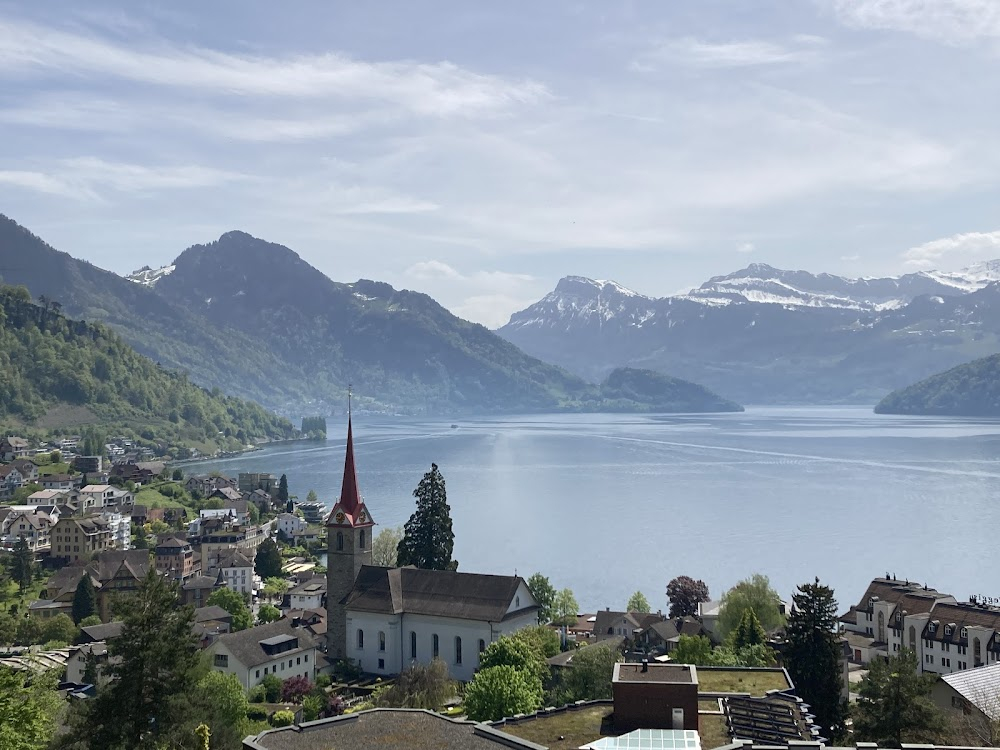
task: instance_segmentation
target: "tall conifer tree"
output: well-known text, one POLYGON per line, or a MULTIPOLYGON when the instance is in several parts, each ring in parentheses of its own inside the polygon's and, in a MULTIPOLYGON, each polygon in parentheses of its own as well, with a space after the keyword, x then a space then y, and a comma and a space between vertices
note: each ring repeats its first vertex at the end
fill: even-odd
POLYGON ((444 478, 436 464, 432 464, 430 471, 426 473, 413 493, 417 501, 416 510, 404 526, 404 537, 398 544, 397 566, 414 565, 419 568, 441 570, 457 570, 457 562, 452 560, 454 537, 444 478))
POLYGON ((74 623, 79 625, 81 621, 90 616, 97 614, 97 599, 95 590, 89 575, 84 573, 81 577, 76 588, 72 605, 72 618, 74 623))

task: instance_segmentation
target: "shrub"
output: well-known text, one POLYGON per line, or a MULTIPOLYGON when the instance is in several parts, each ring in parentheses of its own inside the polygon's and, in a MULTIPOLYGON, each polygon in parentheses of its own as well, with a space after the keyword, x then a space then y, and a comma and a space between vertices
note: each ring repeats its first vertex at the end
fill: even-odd
POLYGON ((281 692, 281 700, 284 702, 301 703, 306 696, 313 690, 313 684, 307 677, 299 675, 287 679, 282 683, 281 692))
POLYGON ((290 710, 279 710, 270 717, 270 724, 275 728, 289 726, 293 724, 295 720, 295 716, 290 710))
MULTIPOLYGON (((266 690, 263 685, 259 684, 249 691, 248 696, 248 701, 251 703, 264 703, 266 700, 266 690)), ((266 720, 266 715, 264 717, 266 720)))
POLYGON ((266 721, 268 717, 267 710, 262 707, 256 706, 252 706, 248 708, 246 715, 248 719, 252 721, 266 721))
POLYGON ((266 702, 272 703, 276 702, 280 699, 282 688, 282 682, 276 675, 266 675, 259 684, 264 687, 265 692, 266 702))

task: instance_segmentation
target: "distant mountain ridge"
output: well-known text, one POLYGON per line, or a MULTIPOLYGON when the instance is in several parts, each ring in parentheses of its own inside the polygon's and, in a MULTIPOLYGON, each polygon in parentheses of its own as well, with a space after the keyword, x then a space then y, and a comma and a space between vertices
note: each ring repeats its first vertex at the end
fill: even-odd
POLYGON ((1000 417, 1000 353, 960 365, 893 392, 881 400, 875 407, 876 413, 885 414, 976 417, 1000 417))
POLYGON ((744 403, 872 403, 914 377, 922 377, 968 360, 1000 350, 1000 314, 996 310, 1000 261, 989 261, 958 272, 928 271, 881 279, 849 279, 832 275, 783 270, 756 263, 731 274, 714 277, 689 293, 663 298, 649 297, 612 282, 567 275, 540 301, 517 313, 497 332, 523 349, 594 381, 621 366, 649 368, 699 383, 744 403))

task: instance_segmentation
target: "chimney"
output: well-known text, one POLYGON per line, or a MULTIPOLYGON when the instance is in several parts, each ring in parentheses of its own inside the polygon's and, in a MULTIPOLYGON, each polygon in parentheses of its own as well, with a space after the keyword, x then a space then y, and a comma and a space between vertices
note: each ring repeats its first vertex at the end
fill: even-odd
POLYGON ((642 673, 647 673, 649 664, 648 659, 643 659, 642 662, 642 673))
POLYGON ((291 622, 291 626, 292 628, 296 628, 300 627, 301 623, 301 618, 299 617, 293 617, 291 622))

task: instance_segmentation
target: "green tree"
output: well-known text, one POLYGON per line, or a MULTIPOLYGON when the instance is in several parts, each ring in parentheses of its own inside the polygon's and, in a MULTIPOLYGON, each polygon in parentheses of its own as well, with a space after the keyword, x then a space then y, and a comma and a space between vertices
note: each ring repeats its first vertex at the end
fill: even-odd
POLYGON ((233 618, 232 623, 232 631, 237 632, 252 627, 253 623, 252 614, 242 594, 227 588, 222 588, 213 592, 205 602, 210 606, 219 606, 231 614, 233 618))
POLYGON ((562 626, 569 626, 575 623, 579 614, 579 606, 571 589, 565 588, 556 593, 553 604, 554 614, 553 623, 562 626))
POLYGON ((242 748, 242 740, 250 731, 247 715, 249 704, 245 691, 237 676, 206 669, 194 689, 192 700, 192 714, 209 727, 211 739, 211 748, 242 748))
POLYGON ((175 468, 172 473, 172 479, 175 481, 183 481, 184 477, 183 471, 179 468, 175 468))
POLYGON ((547 577, 537 571, 529 577, 526 583, 539 607, 538 614, 538 622, 543 625, 552 621, 554 614, 554 605, 556 594, 556 590, 552 585, 547 577))
POLYGON ((191 698, 199 679, 199 653, 196 639, 192 632, 194 613, 191 606, 179 606, 176 584, 171 584, 151 569, 135 594, 118 600, 115 613, 123 622, 121 635, 108 643, 109 664, 106 669, 110 679, 93 700, 79 704, 82 715, 69 734, 74 747, 108 750, 152 749, 172 745, 179 736, 190 736, 193 729, 191 698))
POLYGON ((690 664, 702 666, 711 665, 713 661, 713 648, 710 640, 703 636, 689 636, 681 635, 677 646, 671 654, 671 661, 680 664, 690 664))
POLYGON ((396 567, 398 547, 403 537, 403 527, 386 527, 381 530, 374 540, 372 546, 372 559, 373 565, 390 568, 396 567))
POLYGON ((837 617, 837 604, 831 588, 820 584, 818 577, 815 582, 801 585, 793 596, 795 606, 786 626, 785 662, 800 697, 809 705, 819 724, 832 739, 842 735, 845 716, 845 707, 841 697, 842 685, 839 638, 836 633, 837 617))
POLYGON ((480 668, 484 668, 502 665, 507 665, 531 675, 540 685, 547 679, 549 671, 541 644, 538 640, 523 636, 519 637, 515 634, 502 636, 487 647, 480 656, 480 668))
POLYGON ((289 496, 288 485, 286 474, 282 474, 279 480, 279 483, 277 497, 277 502, 286 509, 286 512, 292 512, 293 506, 289 496))
POLYGON ((426 473, 413 493, 418 506, 404 526, 404 537, 399 543, 397 551, 397 565, 414 565, 418 568, 436 570, 455 570, 458 564, 452 560, 454 541, 450 511, 447 501, 445 481, 436 464, 432 464, 430 471, 426 473))
POLYGON ((629 599, 626 606, 626 612, 650 613, 651 608, 648 601, 641 591, 636 591, 629 599))
POLYGON ((41 671, 37 673, 11 670, 0 666, 0 748, 7 750, 39 750, 46 747, 54 734, 57 724, 56 720, 63 704, 56 689, 58 678, 56 670, 41 671))
POLYGON ((73 643, 79 633, 78 629, 71 618, 65 614, 61 613, 44 621, 42 629, 41 637, 44 643, 55 642, 62 643, 67 645, 73 643))
POLYGON ((89 616, 85 618, 78 623, 79 627, 90 627, 96 625, 100 625, 102 621, 99 615, 95 614, 89 616))
POLYGON ((730 646, 736 651, 752 646, 766 643, 767 637, 753 609, 748 607, 744 612, 739 624, 730 636, 730 646))
POLYGON ((28 617, 20 617, 18 621, 16 640, 20 645, 31 645, 43 643, 42 628, 40 623, 35 617, 28 617))
POLYGON ((12 645, 16 639, 18 622, 9 612, 4 611, 0 611, 0 645, 12 645))
POLYGON ((777 592, 773 589, 767 576, 758 573, 738 583, 723 595, 719 613, 719 628, 722 639, 726 639, 736 629, 743 617, 746 610, 752 609, 765 632, 772 631, 784 624, 785 619, 781 613, 781 601, 777 592))
POLYGON ((12 580, 17 583, 21 594, 30 587, 35 568, 34 555, 27 542, 24 538, 20 538, 14 543, 10 572, 12 580))
POLYGON ((261 625, 276 621, 281 618, 281 613, 279 609, 272 604, 268 603, 262 603, 258 610, 258 618, 257 623, 261 625))
POLYGON ((558 703, 563 704, 583 700, 607 699, 612 697, 612 681, 614 666, 621 656, 617 646, 601 643, 578 649, 573 655, 570 668, 561 671, 561 683, 554 692, 558 703))
POLYGON ((491 721, 521 713, 527 713, 538 709, 542 702, 542 693, 540 684, 527 673, 506 664, 481 669, 466 687, 464 704, 468 717, 474 721, 491 721))
POLYGON ((674 578, 667 585, 666 594, 670 603, 669 614, 671 618, 697 615, 698 603, 709 601, 709 590, 704 581, 681 575, 674 578))
POLYGON ((266 702, 271 703, 277 702, 280 698, 282 686, 282 680, 275 675, 269 674, 264 676, 258 684, 264 688, 266 702))
POLYGON ((545 659, 555 656, 561 652, 559 634, 551 628, 544 625, 536 625, 522 628, 513 634, 515 638, 526 639, 535 646, 545 659))
POLYGON ((265 579, 262 593, 269 598, 275 598, 281 596, 289 590, 289 583, 286 579, 278 577, 271 577, 265 579))
POLYGON ((62 461, 62 454, 59 449, 51 451, 50 456, 50 464, 60 464, 62 461))
POLYGON ((317 493, 311 488, 307 493, 306 502, 313 503, 317 503, 319 500, 317 493))
POLYGON ((456 685, 450 676, 447 664, 440 659, 434 659, 428 664, 413 664, 401 673, 392 685, 378 689, 372 699, 372 704, 377 707, 392 708, 408 708, 434 710, 440 710, 448 699, 456 694, 456 685))
POLYGON ((86 618, 93 615, 97 614, 97 601, 96 592, 89 574, 83 574, 80 579, 76 588, 72 605, 72 621, 78 624, 86 618))
POLYGON ((257 551, 254 568, 256 572, 262 579, 266 579, 278 577, 282 576, 282 565, 283 563, 280 551, 273 539, 267 538, 260 545, 257 551))
POLYGON ((900 747, 902 743, 917 744, 921 743, 932 744, 941 739, 945 719, 930 697, 937 676, 931 673, 921 674, 918 670, 919 663, 915 652, 905 648, 888 660, 874 659, 869 666, 869 672, 861 681, 854 723, 854 728, 857 739, 866 742, 875 742, 884 747, 900 747))

